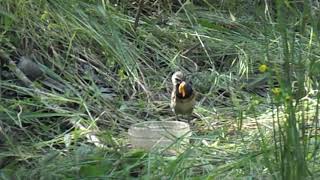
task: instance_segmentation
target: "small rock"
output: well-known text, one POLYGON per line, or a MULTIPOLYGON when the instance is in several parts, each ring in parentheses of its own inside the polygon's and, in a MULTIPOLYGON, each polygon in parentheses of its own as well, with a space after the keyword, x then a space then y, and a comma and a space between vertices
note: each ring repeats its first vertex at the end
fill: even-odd
POLYGON ((39 65, 32 61, 29 57, 23 56, 19 59, 19 62, 17 66, 28 78, 32 81, 36 80, 42 77, 43 76, 43 72, 42 71, 39 67, 39 65))

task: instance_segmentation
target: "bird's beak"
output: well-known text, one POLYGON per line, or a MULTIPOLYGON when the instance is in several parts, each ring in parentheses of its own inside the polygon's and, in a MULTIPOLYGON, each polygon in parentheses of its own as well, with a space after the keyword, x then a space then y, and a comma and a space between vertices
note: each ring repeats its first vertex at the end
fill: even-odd
POLYGON ((182 84, 179 85, 178 91, 180 95, 181 93, 182 97, 185 97, 186 93, 186 84, 184 81, 180 83, 182 84))

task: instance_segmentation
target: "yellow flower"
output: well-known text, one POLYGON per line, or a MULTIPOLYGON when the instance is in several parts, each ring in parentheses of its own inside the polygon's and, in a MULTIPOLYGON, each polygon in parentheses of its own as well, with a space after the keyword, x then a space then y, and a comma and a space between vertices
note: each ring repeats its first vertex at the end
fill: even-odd
POLYGON ((292 100, 291 96, 287 95, 285 98, 286 101, 292 100))
POLYGON ((272 91, 273 94, 277 96, 279 96, 281 91, 280 88, 273 88, 272 91))
POLYGON ((259 66, 259 71, 262 73, 266 72, 268 68, 269 67, 265 64, 263 64, 259 66))

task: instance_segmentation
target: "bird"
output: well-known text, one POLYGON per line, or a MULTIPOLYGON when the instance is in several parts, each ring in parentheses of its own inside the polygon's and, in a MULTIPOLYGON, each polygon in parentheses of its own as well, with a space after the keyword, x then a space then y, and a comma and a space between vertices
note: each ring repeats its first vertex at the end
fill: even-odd
POLYGON ((176 71, 172 76, 172 83, 173 85, 171 97, 171 102, 170 106, 176 117, 176 120, 179 120, 178 115, 178 114, 185 115, 191 115, 193 111, 196 100, 196 92, 192 87, 192 82, 190 81, 186 81, 186 78, 183 72, 179 71, 176 71))

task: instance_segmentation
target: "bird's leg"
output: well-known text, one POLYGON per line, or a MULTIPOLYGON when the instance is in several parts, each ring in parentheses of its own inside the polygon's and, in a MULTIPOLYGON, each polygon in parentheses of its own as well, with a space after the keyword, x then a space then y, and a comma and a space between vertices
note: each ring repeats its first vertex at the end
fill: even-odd
POLYGON ((176 122, 177 121, 179 121, 179 118, 177 114, 175 113, 176 122))

